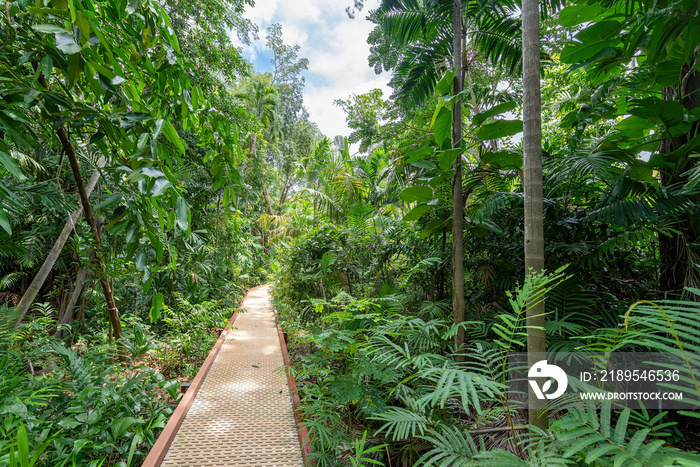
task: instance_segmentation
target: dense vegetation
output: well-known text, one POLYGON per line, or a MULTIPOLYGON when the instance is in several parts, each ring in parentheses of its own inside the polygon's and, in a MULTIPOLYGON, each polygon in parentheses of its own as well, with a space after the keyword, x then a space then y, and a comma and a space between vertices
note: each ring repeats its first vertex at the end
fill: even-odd
POLYGON ((698 10, 695 2, 557 1, 540 3, 541 116, 541 150, 531 144, 532 118, 517 118, 532 100, 531 83, 523 85, 523 37, 519 2, 386 0, 367 16, 372 23, 370 66, 391 74, 392 96, 377 91, 338 98, 353 134, 330 139, 320 133, 303 106, 304 72, 310 65, 297 48, 285 44, 279 24, 268 28, 265 41, 273 56, 271 73, 257 73, 228 39, 232 30, 246 46, 260 31, 241 15, 250 0, 160 3, 150 1, 54 0, 7 3, 0 37, 0 315, 0 465, 139 465, 177 402, 179 382, 192 377, 245 288, 274 280, 275 299, 290 340, 305 418, 317 465, 698 465, 697 413, 575 403, 552 406, 545 417, 511 405, 505 390, 508 355, 546 341, 548 351, 685 351, 693 368, 700 348, 700 216, 698 10), (523 247, 531 241, 533 165, 541 154, 543 230, 542 273, 523 247), (531 320, 538 305, 544 307, 544 326, 531 320))

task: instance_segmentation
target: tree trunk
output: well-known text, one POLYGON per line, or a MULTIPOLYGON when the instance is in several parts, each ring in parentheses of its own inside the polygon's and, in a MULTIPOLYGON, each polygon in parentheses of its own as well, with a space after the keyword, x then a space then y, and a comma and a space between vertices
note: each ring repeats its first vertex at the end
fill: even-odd
POLYGON ((81 173, 75 150, 63 127, 59 127, 56 132, 63 147, 63 150, 68 157, 75 181, 77 185, 86 220, 90 226, 95 238, 94 252, 95 256, 95 261, 98 267, 98 278, 101 284, 108 309, 108 316, 113 336, 117 342, 118 350, 120 354, 120 358, 125 358, 126 350, 123 345, 122 339, 123 335, 118 313, 104 260, 101 243, 100 234, 97 224, 81 173))
MULTIPOLYGON (((74 314, 72 309, 77 305, 83 290, 83 285, 88 279, 90 275, 89 271, 81 266, 77 273, 75 284, 75 287, 68 301, 66 309, 58 324, 69 324, 73 319, 74 314)), ((60 338, 62 334, 62 329, 59 328, 54 335, 55 338, 60 338)))
POLYGON ((293 185, 291 178, 291 176, 290 175, 284 183, 282 192, 280 196, 279 203, 279 207, 281 211, 285 202, 292 185, 293 185))
POLYGON ((268 208, 268 212, 270 216, 274 216, 274 212, 271 203, 269 195, 266 189, 264 187, 262 190, 262 194, 268 208))
MULTIPOLYGON (((539 0, 524 0, 522 5, 523 31, 523 78, 524 100, 523 112, 524 132, 523 137, 524 159, 525 224, 524 242, 526 275, 541 272, 544 268, 543 203, 541 113, 540 74, 539 0)), ((539 305, 529 308, 526 313, 528 327, 527 336, 528 365, 531 366, 545 358, 546 344, 544 328, 544 300, 539 305)), ((545 402, 538 399, 529 386, 528 407, 529 424, 545 430, 549 428, 545 402)))
MULTIPOLYGON (((463 228, 464 220, 462 194, 462 158, 461 153, 454 163, 453 200, 453 262, 453 311, 455 324, 463 322, 465 318, 464 285, 464 259, 463 228)), ((454 84, 454 94, 460 93, 463 89, 461 0, 455 0, 453 12, 453 64, 456 69, 454 84)), ((455 104, 453 111, 452 134, 452 146, 459 149, 462 145, 462 102, 460 98, 455 104)), ((455 350, 459 353, 465 339, 465 333, 463 328, 459 328, 455 337, 455 350)), ((456 360, 460 362, 464 361, 464 357, 457 355, 456 360)))
MULTIPOLYGON (((19 312, 18 326, 29 309, 49 275, 74 227, 76 221, 83 211, 82 205, 77 210, 71 213, 63 229, 38 272, 25 292, 17 307, 19 312)), ((98 170, 93 172, 86 188, 86 195, 89 197, 97 184, 100 174, 98 170)), ((98 167, 103 168, 106 164, 106 159, 102 156, 98 161, 98 167)))

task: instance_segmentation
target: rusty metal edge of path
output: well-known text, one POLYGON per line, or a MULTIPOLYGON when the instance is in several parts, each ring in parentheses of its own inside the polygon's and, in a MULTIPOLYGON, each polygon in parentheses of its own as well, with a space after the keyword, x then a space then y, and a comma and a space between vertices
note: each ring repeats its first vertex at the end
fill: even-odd
POLYGON ((312 452, 310 444, 310 438, 309 431, 304 422, 301 409, 299 408, 300 404, 300 399, 298 395, 298 390, 295 379, 291 371, 292 367, 288 352, 284 335, 279 319, 279 315, 275 307, 273 306, 281 349, 283 358, 286 368, 287 381, 292 399, 292 403, 299 441, 302 453, 304 466, 316 466, 315 460, 309 458, 312 452))
MULTIPOLYGON (((220 335, 197 374, 186 393, 184 394, 160 435, 144 461, 140 467, 159 467, 164 459, 198 392, 231 329, 238 315, 238 311, 235 311, 223 331, 220 335)), ((248 296, 250 292, 259 287, 255 287, 248 290, 239 304, 239 308, 248 296)))

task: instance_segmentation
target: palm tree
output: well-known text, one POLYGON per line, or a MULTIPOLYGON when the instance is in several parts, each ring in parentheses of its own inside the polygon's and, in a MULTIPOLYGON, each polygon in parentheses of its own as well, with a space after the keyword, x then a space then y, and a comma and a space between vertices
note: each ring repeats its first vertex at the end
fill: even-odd
MULTIPOLYGON (((378 23, 374 36, 373 55, 370 59, 376 67, 394 71, 391 83, 395 90, 395 95, 400 105, 406 109, 424 104, 432 95, 436 85, 445 70, 454 65, 453 53, 455 49, 454 32, 454 2, 450 0, 384 0, 372 19, 378 23)), ((510 0, 503 0, 497 3, 485 0, 471 0, 460 4, 461 17, 460 44, 467 43, 469 47, 479 51, 494 64, 503 67, 514 74, 519 70, 522 54, 520 43, 520 20, 514 17, 518 7, 510 0)))
MULTIPOLYGON (((238 92, 233 96, 246 102, 248 109, 255 117, 258 123, 262 126, 263 130, 270 130, 276 115, 276 111, 278 103, 277 92, 273 86, 268 83, 264 77, 261 77, 253 82, 251 88, 245 93, 238 92)), ((249 145, 250 153, 255 159, 257 156, 257 131, 252 131, 250 136, 249 145)), ((267 189, 263 187, 261 191, 262 196, 267 206, 269 215, 273 216, 274 213, 267 189)))
MULTIPOLYGON (((462 157, 461 155, 454 161, 453 202, 453 227, 452 231, 453 239, 453 303, 454 323, 458 325, 465 320, 464 280, 464 209, 462 179, 462 157)), ((453 65, 456 72, 454 82, 454 94, 458 95, 463 91, 462 54, 462 29, 461 0, 454 0, 453 13, 453 65)), ((462 100, 458 99, 454 106, 452 126, 452 148, 462 148, 462 100)), ((459 327, 455 339, 455 348, 459 352, 460 347, 464 344, 465 336, 464 328, 459 327)), ((457 361, 464 361, 463 356, 458 353, 457 361)))
MULTIPOLYGON (((277 92, 272 85, 268 84, 264 79, 258 79, 252 82, 252 85, 248 91, 236 93, 234 97, 244 101, 248 109, 255 117, 257 121, 264 129, 270 128, 275 118, 277 105, 278 105, 277 92)), ((251 154, 256 155, 257 151, 256 145, 257 133, 252 131, 250 145, 251 154)))
MULTIPOLYGON (((539 0, 523 0, 523 85, 524 91, 523 122, 524 126, 523 141, 524 158, 525 226, 524 242, 526 274, 536 274, 544 269, 543 206, 541 108, 540 81, 539 4, 539 0)), ((542 358, 546 350, 545 332, 544 301, 540 301, 537 305, 528 307, 526 316, 528 321, 527 338, 528 362, 530 367, 542 358)), ((548 428, 548 420, 544 402, 536 398, 534 392, 529 388, 528 407, 529 424, 545 430, 548 428)))
MULTIPOLYGON (((519 21, 509 16, 515 9, 515 5, 506 0, 500 4, 478 1, 467 2, 464 9, 461 0, 384 0, 378 10, 376 19, 398 55, 392 83, 397 89, 396 94, 398 102, 404 107, 420 106, 432 95, 439 78, 448 66, 448 57, 452 57, 452 67, 456 70, 453 86, 455 96, 462 92, 464 83, 463 44, 469 36, 473 46, 480 49, 495 63, 505 63, 513 70, 519 61, 518 44, 519 21), (463 29, 463 23, 472 27, 463 29)), ((462 158, 458 157, 454 164, 454 174, 452 190, 452 214, 453 314, 455 325, 465 320, 464 287, 464 247, 463 243, 464 213, 462 178, 462 158)), ((454 106, 452 116, 452 148, 462 148, 462 100, 458 99, 454 106)), ((457 352, 464 341, 464 330, 460 328, 455 337, 455 345, 457 352)))

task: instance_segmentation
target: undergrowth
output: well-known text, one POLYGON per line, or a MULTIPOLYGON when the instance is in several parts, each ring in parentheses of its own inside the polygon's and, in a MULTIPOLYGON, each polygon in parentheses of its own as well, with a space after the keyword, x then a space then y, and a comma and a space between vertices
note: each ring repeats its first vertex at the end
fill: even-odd
POLYGON ((192 379, 217 337, 217 329, 224 327, 233 310, 231 305, 216 300, 193 304, 179 296, 173 305, 163 307, 164 319, 155 326, 148 326, 133 315, 124 320, 126 362, 119 362, 108 343, 108 330, 98 326, 105 321, 97 317, 88 320, 87 326, 93 332, 80 334, 80 342, 71 343, 71 332, 67 333, 64 342, 53 337, 54 311, 48 304, 35 305, 33 319, 16 329, 8 323, 15 323, 15 308, 0 307, 0 413, 4 421, 0 425, 0 465, 24 467, 37 466, 138 466, 147 455, 172 412, 180 396, 180 381, 192 379))
MULTIPOLYGON (((313 314, 293 312, 283 299, 279 301, 286 327, 292 336, 291 350, 297 362, 294 367, 313 450, 313 457, 319 466, 377 465, 428 466, 633 466, 700 465, 700 454, 678 450, 668 443, 680 442, 679 422, 699 418, 696 411, 652 411, 642 408, 613 408, 610 403, 570 402, 550 409, 550 430, 545 432, 527 427, 527 414, 508 399, 508 354, 522 351, 526 338, 525 314, 527 307, 546 297, 568 280, 562 270, 527 281, 509 296, 509 307, 484 318, 460 323, 468 335, 464 364, 456 363, 453 340, 457 327, 452 322, 448 303, 424 302, 416 309, 412 308, 410 295, 398 291, 369 298, 356 298, 342 291, 327 300, 311 299, 313 314), (360 440, 363 454, 365 461, 357 461, 360 440)), ((689 364, 681 383, 690 394, 700 396, 700 390, 691 368, 697 368, 697 355, 700 345, 699 305, 695 302, 663 301, 637 304, 611 327, 591 329, 585 315, 549 313, 547 329, 549 345, 554 349, 664 351, 685 351, 689 364)))

